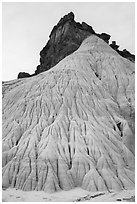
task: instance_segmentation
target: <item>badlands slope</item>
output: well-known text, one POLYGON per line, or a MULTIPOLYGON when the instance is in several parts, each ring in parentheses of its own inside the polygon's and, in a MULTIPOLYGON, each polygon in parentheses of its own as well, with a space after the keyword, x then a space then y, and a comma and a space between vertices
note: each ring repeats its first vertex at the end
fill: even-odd
POLYGON ((34 190, 49 192, 53 192, 61 190, 69 190, 78 187, 92 192, 99 191, 109 191, 113 190, 117 191, 134 188, 134 87, 134 63, 122 57, 116 52, 106 43, 96 36, 92 35, 84 41, 78 50, 64 59, 51 69, 31 78, 26 78, 3 83, 3 184, 4 189, 10 187, 27 191, 34 190))

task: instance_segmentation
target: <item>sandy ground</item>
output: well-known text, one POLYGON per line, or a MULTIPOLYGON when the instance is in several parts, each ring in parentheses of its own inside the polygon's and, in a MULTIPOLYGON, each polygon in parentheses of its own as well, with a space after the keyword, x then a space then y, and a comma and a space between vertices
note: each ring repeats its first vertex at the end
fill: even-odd
POLYGON ((100 192, 92 193, 87 191, 80 188, 76 188, 72 190, 68 191, 63 191, 50 194, 42 191, 28 191, 28 192, 20 190, 12 189, 10 188, 6 190, 3 190, 2 195, 2 201, 5 202, 113 202, 117 201, 130 202, 135 202, 135 190, 124 190, 120 192, 113 192, 109 193, 105 192, 100 192))

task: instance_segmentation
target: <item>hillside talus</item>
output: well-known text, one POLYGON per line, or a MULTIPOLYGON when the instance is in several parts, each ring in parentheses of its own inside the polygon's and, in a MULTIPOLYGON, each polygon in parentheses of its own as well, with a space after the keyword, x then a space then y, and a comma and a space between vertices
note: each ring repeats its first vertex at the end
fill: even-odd
POLYGON ((49 192, 72 189, 78 186, 89 191, 120 190, 134 188, 134 89, 134 63, 122 57, 101 39, 93 35, 84 40, 82 44, 77 51, 65 58, 51 69, 31 78, 27 78, 15 80, 3 83, 3 183, 3 187, 13 187, 27 191, 34 190, 49 192))

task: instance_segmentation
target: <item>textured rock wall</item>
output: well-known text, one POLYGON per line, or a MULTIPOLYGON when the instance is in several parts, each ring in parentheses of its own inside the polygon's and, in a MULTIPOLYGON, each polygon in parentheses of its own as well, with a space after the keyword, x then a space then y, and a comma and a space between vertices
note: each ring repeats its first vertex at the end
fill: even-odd
POLYGON ((64 58, 72 53, 78 49, 83 40, 92 34, 95 34, 95 31, 92 29, 93 28, 84 22, 82 22, 82 24, 75 22, 74 18, 74 14, 72 12, 63 17, 53 29, 49 37, 49 40, 46 45, 42 50, 40 53, 40 65, 37 67, 36 74, 46 71, 55 65, 64 58))
POLYGON ((52 192, 62 190, 68 190, 78 186, 90 191, 94 191, 130 189, 134 187, 134 63, 122 57, 116 52, 104 41, 93 35, 85 40, 77 51, 64 59, 53 68, 32 78, 21 79, 3 83, 3 183, 3 187, 14 187, 25 190, 43 190, 47 192, 52 192))

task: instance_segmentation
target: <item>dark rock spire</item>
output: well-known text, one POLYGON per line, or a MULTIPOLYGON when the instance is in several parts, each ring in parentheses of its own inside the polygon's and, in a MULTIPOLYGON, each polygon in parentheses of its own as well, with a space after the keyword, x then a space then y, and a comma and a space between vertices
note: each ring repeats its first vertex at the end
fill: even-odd
POLYGON ((82 22, 82 24, 75 22, 74 17, 74 15, 71 11, 69 14, 64 16, 52 30, 50 36, 49 35, 49 40, 45 47, 44 47, 40 53, 40 64, 35 72, 37 74, 39 73, 47 70, 54 66, 61 60, 65 57, 77 50, 80 45, 84 39, 92 34, 95 34, 95 32, 92 27, 87 24, 84 22, 82 22))

